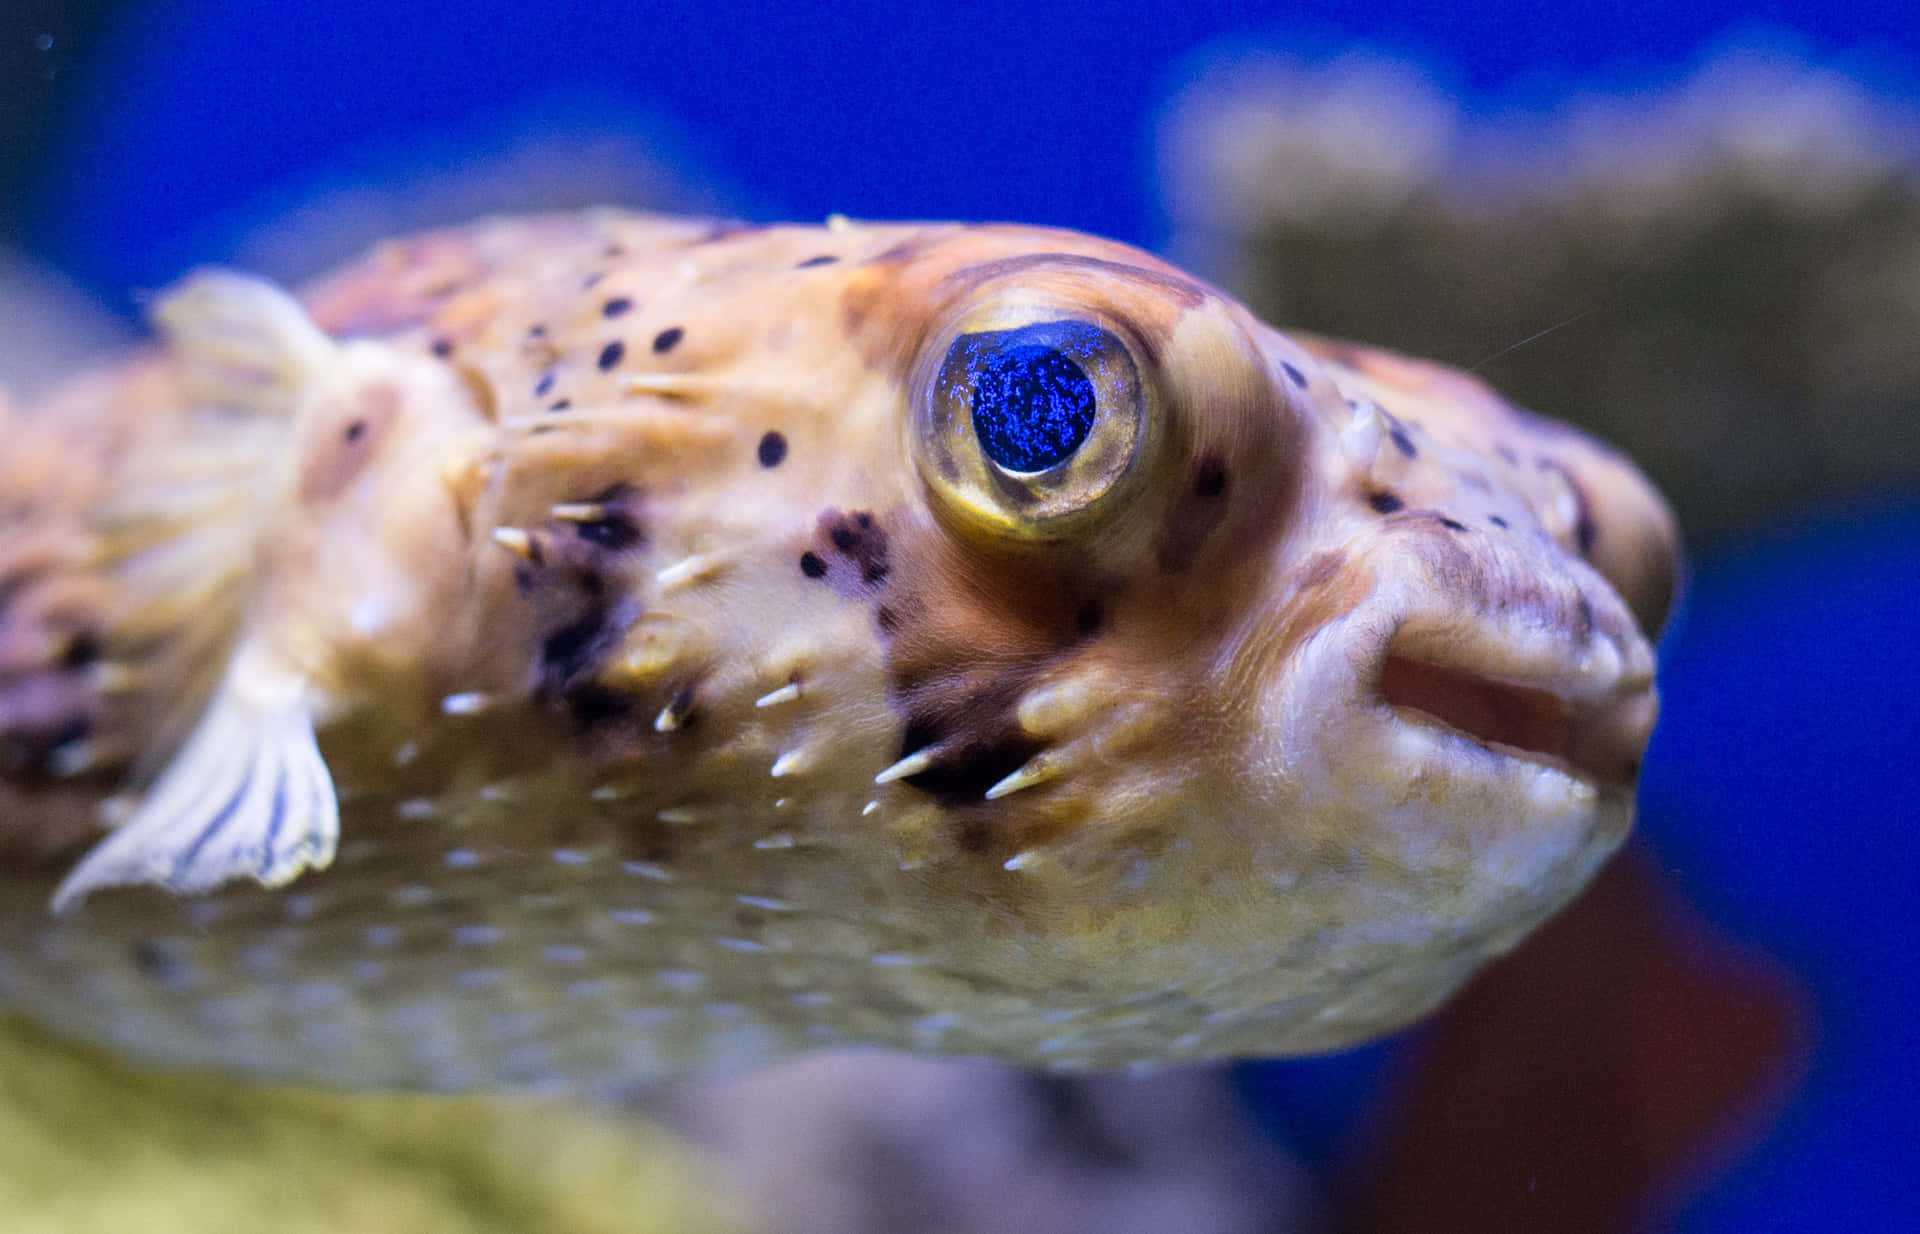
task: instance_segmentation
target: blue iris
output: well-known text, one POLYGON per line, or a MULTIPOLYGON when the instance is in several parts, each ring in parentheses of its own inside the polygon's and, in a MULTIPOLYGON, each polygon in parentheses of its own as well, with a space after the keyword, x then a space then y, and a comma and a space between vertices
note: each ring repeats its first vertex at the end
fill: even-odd
POLYGON ((1106 334, 1088 322, 1048 322, 1013 330, 967 335, 956 341, 949 358, 961 358, 975 433, 986 455, 1001 468, 1017 473, 1041 472, 1071 457, 1087 439, 1098 413, 1097 391, 1081 360, 1096 361, 1106 334))

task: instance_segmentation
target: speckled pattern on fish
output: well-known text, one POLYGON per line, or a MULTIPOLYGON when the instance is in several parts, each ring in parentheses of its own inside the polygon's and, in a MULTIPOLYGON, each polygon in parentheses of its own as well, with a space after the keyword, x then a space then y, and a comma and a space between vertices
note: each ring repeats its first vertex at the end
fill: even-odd
POLYGON ((1574 894, 1630 828, 1636 766, 1654 716, 1652 649, 1674 582, 1676 540, 1665 506, 1629 463, 1574 431, 1514 409, 1472 378, 1369 349, 1273 331, 1223 295, 1143 252, 1066 231, 971 225, 734 226, 607 212, 480 223, 391 243, 295 298, 236 273, 195 274, 156 305, 160 343, 32 408, 0 410, 0 1002, 140 1057, 354 1085, 592 1084, 764 1060, 805 1047, 866 1042, 1075 1068, 1326 1050, 1418 1017, 1574 894))

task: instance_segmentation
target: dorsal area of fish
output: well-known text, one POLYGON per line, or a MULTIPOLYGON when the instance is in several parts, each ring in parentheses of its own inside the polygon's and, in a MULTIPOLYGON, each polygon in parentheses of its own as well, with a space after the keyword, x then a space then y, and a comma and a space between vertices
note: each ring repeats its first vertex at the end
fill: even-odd
POLYGON ((1079 1067, 1320 1051, 1414 1019, 1573 895, 1625 835, 1654 704, 1652 647, 1674 584, 1675 531, 1658 494, 1618 455, 1443 368, 1268 328, 1223 294, 1134 249, 1065 231, 969 225, 730 226, 603 212, 483 223, 391 243, 295 298, 239 274, 197 274, 159 304, 162 346, 10 420, 37 463, 0 470, 0 1000, 141 1056, 348 1084, 598 1083, 857 1042, 1079 1067))

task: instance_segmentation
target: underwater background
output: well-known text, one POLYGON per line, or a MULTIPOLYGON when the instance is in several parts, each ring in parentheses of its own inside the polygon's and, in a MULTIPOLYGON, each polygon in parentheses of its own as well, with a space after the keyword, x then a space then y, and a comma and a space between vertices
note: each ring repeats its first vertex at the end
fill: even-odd
MULTIPOLYGON (((199 262, 228 261, 288 279, 313 274, 390 232, 495 211, 620 202, 764 218, 1003 218, 1093 231, 1162 251, 1241 296, 1274 323, 1361 338, 1475 370, 1522 403, 1595 429, 1632 453, 1676 501, 1691 545, 1691 581, 1663 652, 1664 716, 1644 772, 1639 838, 1583 900, 1424 1027, 1334 1059, 1260 1063, 1158 1086, 1050 1081, 865 1059, 649 1100, 652 1114, 711 1146, 719 1175, 781 1197, 776 1229, 1771 1230, 1920 1228, 1920 924, 1920 11, 1909 5, 1384 3, 1219 4, 504 3, 5 0, 0 5, 0 315, 10 384, 70 363, 24 304, 66 303, 64 336, 105 339, 132 328, 139 298, 199 262)), ((0 1178, 21 1165, 32 1124, 0 1118, 0 1178)))

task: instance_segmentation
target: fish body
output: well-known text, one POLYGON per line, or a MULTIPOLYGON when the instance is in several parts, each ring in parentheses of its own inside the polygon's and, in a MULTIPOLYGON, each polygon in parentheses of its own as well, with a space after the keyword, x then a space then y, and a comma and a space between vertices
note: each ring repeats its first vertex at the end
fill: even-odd
POLYGON ((987 1055, 1065 1069, 1327 1050, 1421 1015, 1574 894, 1630 829, 1636 766, 1655 714, 1652 647, 1674 584, 1675 529, 1657 493, 1613 452, 1442 367, 1269 328, 1223 294, 1140 251, 1063 230, 949 224, 740 227, 612 212, 487 221, 392 243, 294 297, 243 275, 203 271, 158 303, 159 345, 9 418, 0 471, 0 1002, 144 1058, 349 1085, 597 1084, 850 1043, 987 1055))

